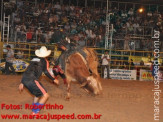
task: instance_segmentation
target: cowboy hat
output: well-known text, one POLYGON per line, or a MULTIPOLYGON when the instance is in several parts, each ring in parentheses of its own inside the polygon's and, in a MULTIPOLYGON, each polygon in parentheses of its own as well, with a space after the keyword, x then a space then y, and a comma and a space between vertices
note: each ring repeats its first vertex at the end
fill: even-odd
POLYGON ((51 54, 51 50, 46 50, 48 49, 44 46, 41 47, 41 48, 35 51, 35 55, 39 57, 46 57, 50 55, 51 54))

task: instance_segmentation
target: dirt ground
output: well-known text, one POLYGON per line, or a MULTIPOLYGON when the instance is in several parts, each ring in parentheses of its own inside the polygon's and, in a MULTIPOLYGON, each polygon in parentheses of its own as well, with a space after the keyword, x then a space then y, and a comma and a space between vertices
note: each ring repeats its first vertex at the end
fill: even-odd
MULTIPOLYGON (((98 119, 61 119, 58 121, 62 122, 153 122, 154 111, 153 108, 153 94, 152 90, 154 87, 153 82, 131 81, 109 80, 102 80, 103 94, 95 97, 87 93, 81 88, 80 88, 78 84, 72 84, 71 90, 72 96, 69 102, 65 100, 65 93, 66 88, 62 81, 60 82, 60 86, 57 86, 47 81, 47 79, 43 77, 41 80, 42 83, 48 91, 50 97, 46 104, 55 105, 55 104, 59 105, 63 105, 63 110, 53 109, 45 109, 41 110, 40 114, 49 114, 47 113, 54 114, 75 114, 76 117, 79 114, 85 114, 83 115, 89 114, 93 116, 99 114, 103 115, 98 119)), ((0 99, 1 107, 0 114, 30 114, 32 110, 28 109, 25 109, 25 104, 32 104, 32 97, 30 93, 26 89, 21 93, 19 93, 18 88, 21 79, 21 75, 15 75, 17 76, 9 75, 10 76, 4 75, 0 75, 0 99), (22 105, 22 109, 18 110, 9 109, 8 111, 5 107, 2 111, 2 104, 11 105, 9 104, 16 105, 22 105)), ((40 121, 45 122, 48 120, 42 119, 43 120, 33 119, 28 120, 20 119, 16 120, 12 119, 5 119, 0 118, 0 122, 22 122, 26 121, 35 122, 40 121)), ((160 122, 163 122, 163 94, 160 99, 160 106, 159 104, 160 112, 160 122)), ((160 89, 163 91, 163 81, 160 85, 160 89)), ((58 120, 49 120, 52 121, 56 121, 58 120)))

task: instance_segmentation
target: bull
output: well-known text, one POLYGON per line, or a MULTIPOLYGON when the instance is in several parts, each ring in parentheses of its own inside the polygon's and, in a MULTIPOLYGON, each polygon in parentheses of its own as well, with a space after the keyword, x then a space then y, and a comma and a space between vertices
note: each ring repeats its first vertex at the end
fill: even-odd
POLYGON ((87 91, 91 92, 96 95, 100 94, 102 90, 101 82, 100 80, 100 76, 97 69, 98 65, 98 58, 96 52, 95 53, 94 49, 87 48, 83 48, 83 50, 87 55, 86 59, 79 53, 77 52, 73 54, 72 54, 68 57, 68 61, 66 63, 65 68, 65 72, 67 79, 67 97, 65 98, 69 99, 70 97, 70 90, 71 82, 75 81, 81 84, 81 88, 82 87, 87 91))

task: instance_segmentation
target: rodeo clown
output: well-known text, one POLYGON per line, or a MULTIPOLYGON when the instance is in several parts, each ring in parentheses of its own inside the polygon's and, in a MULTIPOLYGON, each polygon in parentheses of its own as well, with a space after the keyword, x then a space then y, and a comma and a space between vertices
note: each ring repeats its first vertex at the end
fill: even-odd
POLYGON ((22 91, 24 86, 34 95, 34 101, 32 105, 37 107, 33 107, 31 115, 39 115, 40 109, 41 107, 39 106, 43 106, 47 100, 49 96, 43 85, 38 81, 40 77, 42 74, 43 73, 48 77, 56 84, 58 85, 59 83, 60 82, 56 79, 55 79, 53 75, 51 75, 48 68, 49 68, 49 63, 46 58, 47 57, 51 54, 51 50, 46 50, 48 49, 44 46, 41 47, 41 48, 35 51, 35 55, 39 58, 35 58, 31 60, 30 64, 27 69, 24 73, 22 77, 21 84, 19 86, 19 90, 22 91))

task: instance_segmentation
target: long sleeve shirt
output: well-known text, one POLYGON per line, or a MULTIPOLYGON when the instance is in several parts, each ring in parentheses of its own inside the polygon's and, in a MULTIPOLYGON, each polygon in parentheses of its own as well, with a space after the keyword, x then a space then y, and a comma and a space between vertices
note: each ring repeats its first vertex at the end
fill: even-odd
POLYGON ((24 71, 23 77, 21 82, 27 82, 33 80, 38 80, 42 74, 43 73, 49 78, 52 80, 55 80, 54 76, 49 72, 49 62, 44 58, 36 58, 36 59, 31 61, 30 64, 25 72, 24 71))

